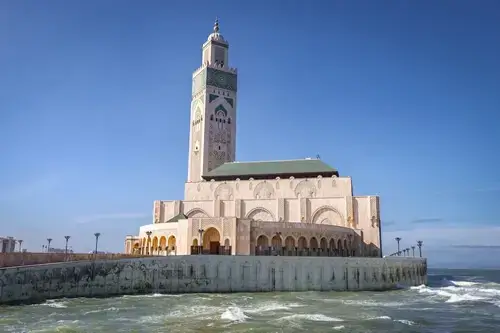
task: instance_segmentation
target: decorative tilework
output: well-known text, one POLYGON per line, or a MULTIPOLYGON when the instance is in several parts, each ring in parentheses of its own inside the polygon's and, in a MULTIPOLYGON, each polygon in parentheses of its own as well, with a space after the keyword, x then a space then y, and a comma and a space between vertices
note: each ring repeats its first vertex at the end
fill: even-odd
POLYGON ((219 96, 214 94, 209 94, 209 103, 210 103, 217 99, 219 96))
POLYGON ((234 103, 232 98, 226 97, 224 98, 229 105, 234 108, 234 103))
POLYGON ((207 75, 206 76, 206 84, 212 86, 219 88, 233 91, 237 91, 237 75, 235 74, 212 68, 206 68, 207 75))
POLYGON ((223 111, 225 115, 224 116, 226 117, 228 113, 227 111, 221 103, 220 105, 218 105, 215 109, 215 113, 217 113, 219 111, 223 111))

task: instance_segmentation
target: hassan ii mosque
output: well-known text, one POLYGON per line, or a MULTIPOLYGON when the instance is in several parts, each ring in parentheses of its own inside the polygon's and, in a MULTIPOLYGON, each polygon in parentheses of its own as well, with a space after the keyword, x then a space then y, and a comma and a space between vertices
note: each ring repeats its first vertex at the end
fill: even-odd
POLYGON ((202 47, 202 65, 193 72, 189 146, 188 178, 184 190, 184 200, 154 201, 153 223, 141 226, 137 236, 127 236, 125 242, 126 253, 158 255, 184 255, 204 253, 226 255, 346 256, 380 257, 381 238, 379 196, 357 196, 353 194, 352 179, 347 176, 340 176, 337 170, 318 159, 310 158, 295 160, 248 162, 235 161, 237 113, 237 69, 229 67, 229 45, 219 31, 219 25, 217 20, 212 32, 202 47))

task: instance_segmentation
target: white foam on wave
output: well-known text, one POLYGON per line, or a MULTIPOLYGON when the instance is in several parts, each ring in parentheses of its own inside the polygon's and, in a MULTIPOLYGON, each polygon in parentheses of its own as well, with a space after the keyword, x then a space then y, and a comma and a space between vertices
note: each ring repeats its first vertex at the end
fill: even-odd
POLYGON ((379 316, 377 317, 371 317, 367 319, 369 320, 392 320, 392 318, 388 316, 379 316))
POLYGON ((119 309, 115 307, 109 307, 111 308, 100 309, 92 310, 84 312, 83 315, 94 314, 92 313, 109 312, 117 312, 121 310, 125 310, 125 308, 121 308, 119 309))
POLYGON ((445 303, 459 303, 482 302, 487 302, 496 305, 500 300, 500 285, 496 283, 482 283, 470 281, 457 281, 442 279, 442 287, 430 287, 423 285, 412 287, 409 289, 419 293, 428 295, 436 300, 443 299, 445 303))
POLYGON ((63 301, 49 300, 44 303, 40 304, 42 306, 46 306, 54 308, 67 308, 67 302, 63 301))
POLYGON ((408 303, 400 302, 391 302, 381 301, 379 302, 371 300, 340 300, 343 304, 348 305, 358 305, 370 307, 400 307, 405 305, 408 303))
POLYGON ((403 324, 405 324, 409 326, 417 325, 416 324, 416 323, 410 320, 401 319, 399 320, 394 320, 395 322, 399 322, 403 324))
POLYGON ((258 303, 254 305, 247 307, 243 308, 246 313, 252 313, 271 312, 283 310, 290 310, 293 308, 302 307, 303 305, 302 304, 294 303, 282 303, 271 301, 272 302, 268 302, 258 303))
POLYGON ((336 330, 341 330, 345 328, 345 326, 343 325, 337 325, 339 326, 334 326, 333 329, 336 330))
POLYGON ((242 309, 236 306, 232 306, 228 308, 221 314, 220 319, 235 322, 243 322, 247 319, 249 318, 244 312, 242 309))
POLYGON ((331 317, 321 314, 292 314, 294 315, 290 315, 282 317, 277 320, 282 321, 290 320, 288 321, 301 320, 317 321, 326 322, 341 322, 345 320, 339 318, 331 317))

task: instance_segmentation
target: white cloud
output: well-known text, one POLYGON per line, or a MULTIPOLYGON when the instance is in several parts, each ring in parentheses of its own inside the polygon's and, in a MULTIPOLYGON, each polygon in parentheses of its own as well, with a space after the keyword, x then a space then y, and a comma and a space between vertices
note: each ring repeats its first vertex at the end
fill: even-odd
POLYGON ((101 221, 112 220, 136 219, 146 218, 151 214, 137 213, 113 213, 111 214, 101 214, 82 216, 75 218, 75 222, 78 224, 83 224, 101 221))

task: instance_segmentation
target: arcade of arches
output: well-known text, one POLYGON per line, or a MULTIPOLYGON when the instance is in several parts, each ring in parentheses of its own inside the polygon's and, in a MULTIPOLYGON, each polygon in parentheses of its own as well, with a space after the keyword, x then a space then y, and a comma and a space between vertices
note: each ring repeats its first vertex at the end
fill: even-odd
POLYGON ((344 227, 317 224, 278 222, 268 222, 240 219, 233 220, 208 218, 198 218, 188 219, 186 226, 192 226, 183 230, 179 228, 176 233, 171 230, 167 233, 159 230, 143 236, 130 243, 130 253, 145 255, 176 255, 199 254, 254 255, 322 256, 379 256, 378 248, 368 246, 364 243, 362 231, 344 227))

